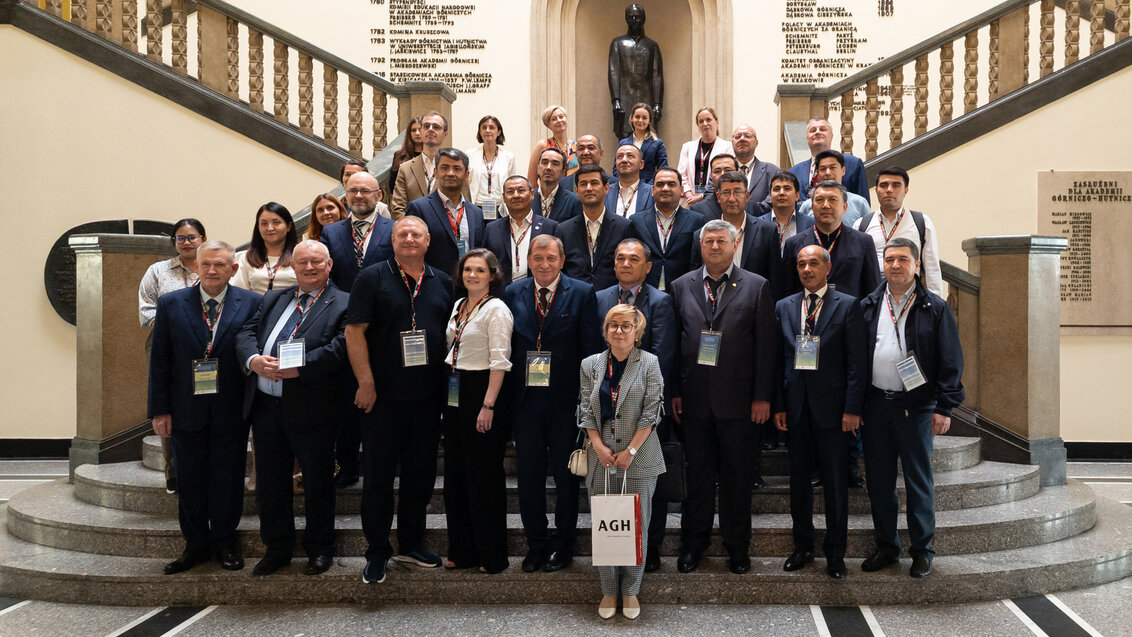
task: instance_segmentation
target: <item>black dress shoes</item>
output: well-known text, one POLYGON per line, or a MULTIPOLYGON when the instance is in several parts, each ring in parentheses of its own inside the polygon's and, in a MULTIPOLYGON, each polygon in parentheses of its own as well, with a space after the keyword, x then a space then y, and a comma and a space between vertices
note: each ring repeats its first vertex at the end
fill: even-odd
POLYGON ((168 564, 164 567, 164 574, 169 575, 186 571, 199 564, 209 562, 212 557, 206 552, 193 552, 186 549, 178 559, 168 564))
POLYGON ((647 556, 645 560, 645 572, 650 573, 659 570, 660 566, 660 554, 659 547, 649 547, 647 551, 647 556))
POLYGON ((244 569, 244 561, 239 551, 233 548, 220 549, 217 553, 217 558, 220 564, 223 569, 233 571, 244 569))
POLYGON ((309 575, 317 575, 325 572, 330 569, 333 563, 333 556, 329 555, 316 555, 308 558, 308 562, 304 570, 304 574, 309 575))
POLYGON ((678 571, 682 573, 690 573, 695 571, 701 558, 701 552, 690 550, 683 550, 678 557, 677 564, 678 571))
POLYGON ((531 573, 541 570, 547 561, 547 555, 544 551, 529 550, 522 563, 522 572, 531 573))
POLYGON ((738 574, 745 574, 750 570, 751 562, 749 555, 737 551, 730 553, 728 560, 728 568, 731 573, 738 574))
POLYGON ((777 448, 777 441, 763 441, 760 446, 762 450, 768 451, 773 450, 777 448))
POLYGON ((763 488, 765 485, 765 480, 760 476, 755 476, 755 477, 752 483, 752 489, 757 490, 763 488))
POLYGON ((340 474, 334 479, 335 489, 344 489, 359 483, 359 476, 355 474, 338 473, 340 474))
POLYGON ((909 573, 912 578, 924 578, 931 574, 932 570, 932 558, 925 554, 915 554, 912 559, 912 565, 909 573))
POLYGON ((850 465, 847 477, 847 485, 851 488, 860 488, 864 486, 864 480, 861 475, 859 468, 855 465, 850 465))
MULTIPOLYGON (((290 558, 284 558, 277 556, 268 554, 261 558, 252 571, 252 575, 258 577, 270 575, 290 564, 290 558)), ((229 569, 232 570, 239 570, 237 569, 229 569)))
POLYGON ((567 567, 572 563, 573 557, 572 553, 562 550, 556 550, 551 553, 543 568, 544 572, 555 572, 563 569, 567 567))
POLYGON ((816 474, 811 475, 810 483, 812 487, 821 486, 822 482, 820 475, 816 474))
POLYGON ((894 557, 882 551, 879 550, 870 557, 864 560, 861 567, 863 572, 874 572, 899 563, 898 557, 894 557))
POLYGON ((814 553, 810 551, 795 550, 787 559, 783 567, 784 571, 790 572, 799 570, 814 561, 814 553))
POLYGON ((846 567, 843 558, 837 557, 828 557, 826 571, 829 576, 834 579, 844 579, 847 575, 846 567))

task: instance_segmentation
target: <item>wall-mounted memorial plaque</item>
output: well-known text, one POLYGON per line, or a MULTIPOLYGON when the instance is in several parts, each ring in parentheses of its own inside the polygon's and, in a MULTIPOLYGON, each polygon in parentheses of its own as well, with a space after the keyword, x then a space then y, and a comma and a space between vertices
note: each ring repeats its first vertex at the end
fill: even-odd
POLYGON ((1063 326, 1117 327, 1132 326, 1132 279, 1128 279, 1128 237, 1132 235, 1132 172, 1114 171, 1049 171, 1038 174, 1038 233, 1068 237, 1068 248, 1061 257, 1061 322, 1063 326))

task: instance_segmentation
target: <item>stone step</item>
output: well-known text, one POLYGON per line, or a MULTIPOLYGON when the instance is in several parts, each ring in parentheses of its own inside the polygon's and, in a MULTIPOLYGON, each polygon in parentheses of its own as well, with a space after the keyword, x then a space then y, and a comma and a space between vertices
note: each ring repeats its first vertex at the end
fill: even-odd
MULTIPOLYGON (((176 495, 166 494, 163 474, 142 467, 137 461, 99 465, 81 465, 75 472, 75 497, 85 502, 122 510, 175 515, 177 510, 176 495)), ((1030 497, 1039 490, 1039 474, 1036 466, 984 462, 964 469, 940 473, 936 477, 937 510, 948 510, 999 503, 1030 497)), ((789 509, 789 480, 782 476, 767 476, 765 487, 752 493, 753 513, 787 513, 789 509)), ((336 492, 336 511, 341 514, 357 514, 360 510, 362 488, 360 484, 336 492)), ((867 513, 870 508, 865 489, 850 489, 850 513, 867 513)), ((428 512, 444 513, 443 487, 444 476, 437 476, 428 512)), ((518 513, 517 477, 507 475, 508 512, 518 513)), ((254 492, 245 492, 244 514, 253 514, 257 511, 254 492)), ((553 482, 548 478, 547 485, 549 511, 554 511, 553 482)), ((815 505, 818 511, 825 510, 821 487, 815 490, 815 505)), ((305 511, 303 496, 297 494, 294 499, 295 512, 305 511)), ((898 479, 898 492, 902 509, 904 505, 903 481, 898 479)), ((673 511, 679 511, 679 504, 673 504, 673 511)))
MULTIPOLYGON (((981 441, 978 437, 939 436, 935 438, 932 463, 934 472, 939 473, 967 468, 980 463, 981 441)), ((765 476, 788 475, 788 449, 783 445, 779 445, 775 450, 761 450, 762 471, 765 476)), ((158 471, 164 471, 164 459, 162 455, 158 436, 152 435, 144 438, 142 463, 145 467, 158 471)), ((508 443, 504 464, 507 475, 516 475, 517 469, 514 444, 508 443)), ((443 448, 438 452, 438 473, 443 473, 443 448)), ((251 457, 249 453, 247 471, 251 469, 251 457)))
MULTIPOLYGON (((211 563, 171 577, 160 574, 167 557, 135 558, 88 554, 37 545, 0 532, 0 595, 37 600, 147 606, 231 604, 454 603, 533 603, 592 604, 600 595, 598 576, 585 557, 578 558, 573 566, 557 573, 521 573, 518 557, 512 557, 510 569, 492 577, 469 571, 391 567, 387 581, 377 586, 361 583, 362 557, 341 557, 330 571, 315 578, 301 575, 302 559, 278 574, 265 578, 252 578, 253 558, 242 571, 228 572, 211 563)), ((920 581, 907 577, 908 558, 897 568, 866 574, 859 570, 861 559, 848 559, 849 578, 835 582, 826 576, 820 559, 816 564, 792 573, 783 572, 781 557, 754 557, 750 573, 740 576, 727 573, 723 558, 705 558, 696 573, 679 574, 673 557, 663 557, 660 571, 645 575, 640 596, 646 604, 821 604, 826 605, 960 603, 1039 595, 1115 581, 1132 574, 1132 509, 1101 497, 1096 502, 1097 524, 1089 531, 1051 544, 966 555, 949 555, 941 551, 934 562, 934 574, 920 581)), ((0 506, 0 522, 7 515, 0 506)))
MULTIPOLYGON (((8 529, 16 537, 43 545, 77 551, 135 557, 177 557, 184 547, 176 516, 109 509, 74 499, 71 485, 61 480, 19 492, 8 504, 8 529)), ((1054 541, 1086 531, 1094 524, 1093 493, 1088 487, 1075 482, 1067 486, 1046 488, 1032 498, 968 509, 938 512, 936 546, 941 553, 960 554, 1024 546, 1054 541)), ((784 513, 752 515, 753 533, 751 548, 752 554, 784 557, 792 551, 790 515, 784 513)), ((337 515, 336 522, 339 553, 346 556, 363 556, 366 546, 359 514, 337 515)), ((851 514, 849 523, 848 556, 865 557, 874 551, 871 516, 865 514, 851 514)), ((253 515, 245 515, 238 526, 245 555, 261 555, 264 549, 259 539, 259 518, 253 515)), ((442 514, 428 514, 426 542, 441 553, 447 549, 446 517, 442 514)), ((519 515, 508 514, 509 553, 516 555, 526 554, 526 544, 519 515)), ((680 517, 670 513, 662 553, 670 555, 678 552, 680 517)), ((590 553, 589 514, 579 515, 579 554, 590 553)), ((715 534, 708 555, 726 555, 720 540, 715 534)), ((814 518, 820 540, 825 518, 819 515, 814 518)), ((299 516, 295 525, 301 529, 305 521, 299 516)), ((907 543, 903 516, 899 522, 907 543)))

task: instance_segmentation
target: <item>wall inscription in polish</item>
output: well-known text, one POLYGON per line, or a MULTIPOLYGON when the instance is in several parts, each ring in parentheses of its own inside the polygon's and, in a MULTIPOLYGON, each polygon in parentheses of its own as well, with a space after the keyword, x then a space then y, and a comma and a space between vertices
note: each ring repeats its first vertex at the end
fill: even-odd
POLYGON ((471 94, 491 86, 493 73, 480 71, 481 56, 489 46, 489 41, 467 25, 467 19, 477 11, 477 4, 426 0, 370 0, 371 5, 380 12, 374 23, 388 26, 370 29, 370 66, 374 72, 396 83, 419 81, 442 81, 458 93, 471 94))
POLYGON ((832 83, 870 65, 872 60, 858 60, 858 48, 869 40, 861 36, 852 11, 844 5, 817 0, 786 0, 784 17, 780 26, 784 39, 783 56, 780 63, 780 79, 781 83, 822 85, 832 83))

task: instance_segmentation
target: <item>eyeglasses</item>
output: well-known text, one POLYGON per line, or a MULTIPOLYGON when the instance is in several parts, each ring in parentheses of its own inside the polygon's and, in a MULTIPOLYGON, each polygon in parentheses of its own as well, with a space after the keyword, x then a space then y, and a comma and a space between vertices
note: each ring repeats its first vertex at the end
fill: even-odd
POLYGON ((174 239, 176 243, 193 242, 197 240, 202 238, 200 235, 192 234, 191 235, 175 236, 174 239))
POLYGON ((610 323, 607 328, 611 332, 617 332, 632 333, 636 328, 636 323, 610 323))
POLYGON ((354 196, 358 195, 369 196, 376 193, 380 192, 380 190, 363 189, 355 188, 345 190, 347 195, 354 196))
POLYGON ((441 132, 444 128, 444 124, 439 124, 432 122, 421 123, 421 127, 424 129, 440 130, 441 132))

